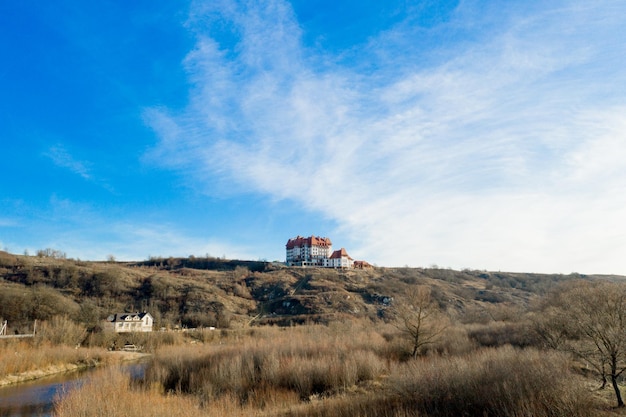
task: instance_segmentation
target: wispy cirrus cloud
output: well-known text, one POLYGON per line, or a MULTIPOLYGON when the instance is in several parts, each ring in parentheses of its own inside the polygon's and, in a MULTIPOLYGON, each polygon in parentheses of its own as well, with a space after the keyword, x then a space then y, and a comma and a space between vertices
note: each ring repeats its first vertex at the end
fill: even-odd
POLYGON ((91 180, 92 178, 89 167, 89 163, 75 159, 67 150, 63 145, 58 144, 49 148, 43 155, 47 157, 56 165, 61 168, 65 168, 87 180, 91 180))
POLYGON ((481 5, 464 1, 447 21, 433 28, 417 30, 406 22, 372 36, 366 45, 357 45, 340 59, 306 47, 301 40, 302 30, 289 3, 277 0, 259 3, 197 2, 188 24, 199 40, 184 62, 192 84, 188 109, 176 115, 165 109, 148 109, 145 117, 161 138, 151 154, 155 159, 168 154, 167 165, 191 173, 199 181, 294 200, 335 220, 354 245, 354 254, 384 265, 436 263, 454 267, 571 272, 626 272, 618 252, 626 246, 626 225, 621 224, 626 200, 617 190, 626 188, 624 111, 626 107, 626 71, 620 63, 626 49, 618 36, 623 26, 626 6, 614 1, 535 3, 516 11, 514 5, 486 11, 492 15, 473 21, 481 5), (430 57, 421 64, 428 51, 411 49, 409 38, 425 31, 434 41, 430 57), (216 25, 227 26, 233 35, 226 40, 211 31, 216 25), (367 73, 364 62, 375 63, 367 73), (469 33, 468 38, 450 40, 469 33))
POLYGON ((81 177, 85 180, 97 185, 114 194, 116 193, 115 189, 105 178, 100 178, 94 174, 94 166, 90 161, 77 159, 68 151, 66 147, 61 144, 56 144, 47 149, 43 154, 43 155, 51 160, 56 166, 67 170, 81 177))

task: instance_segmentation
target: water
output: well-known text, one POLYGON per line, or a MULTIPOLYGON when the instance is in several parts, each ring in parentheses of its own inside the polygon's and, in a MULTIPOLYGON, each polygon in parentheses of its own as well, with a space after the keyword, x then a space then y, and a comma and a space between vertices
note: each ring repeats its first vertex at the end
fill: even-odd
POLYGON ((80 385, 86 378, 89 371, 84 372, 73 372, 47 378, 43 378, 35 381, 23 383, 7 387, 0 388, 0 417, 48 417, 52 416, 53 404, 56 397, 80 385))
MULTIPOLYGON (((81 371, 66 373, 51 377, 39 379, 35 381, 23 383, 7 387, 0 388, 0 417, 51 417, 53 412, 54 404, 54 400, 84 383, 94 368, 81 371)), ((146 363, 136 363, 124 367, 134 378, 141 377, 146 363)))

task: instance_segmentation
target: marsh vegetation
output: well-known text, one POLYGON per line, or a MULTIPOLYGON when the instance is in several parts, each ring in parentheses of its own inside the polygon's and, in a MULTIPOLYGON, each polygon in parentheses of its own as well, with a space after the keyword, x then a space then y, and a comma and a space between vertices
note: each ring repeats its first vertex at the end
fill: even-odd
POLYGON ((466 344, 466 351, 452 354, 432 353, 415 360, 411 358, 411 345, 392 339, 385 332, 394 330, 383 325, 379 330, 366 321, 328 325, 309 325, 286 328, 268 327, 244 331, 232 331, 209 343, 162 347, 155 354, 142 378, 134 380, 115 370, 107 369, 94 376, 90 383, 59 401, 56 410, 58 416, 122 416, 133 410, 132 415, 209 416, 428 416, 591 416, 601 404, 594 401, 584 378, 576 373, 569 358, 561 353, 530 348, 522 349, 509 346, 484 348, 471 344, 466 344))
POLYGON ((93 373, 88 383, 60 398, 55 405, 56 416, 298 416, 392 417, 421 416, 595 416, 622 415, 621 389, 623 372, 626 367, 626 288, 622 277, 513 274, 428 268, 378 268, 360 271, 292 269, 269 264, 211 259, 153 259, 140 263, 90 263, 66 259, 0 254, 0 307, 0 316, 14 323, 13 331, 19 331, 36 318, 40 323, 36 338, 0 341, 0 378, 66 363, 109 363, 109 348, 131 342, 151 354, 142 377, 131 377, 112 365, 93 373), (102 331, 101 321, 109 312, 149 310, 155 318, 157 331, 146 334, 115 334, 102 331))

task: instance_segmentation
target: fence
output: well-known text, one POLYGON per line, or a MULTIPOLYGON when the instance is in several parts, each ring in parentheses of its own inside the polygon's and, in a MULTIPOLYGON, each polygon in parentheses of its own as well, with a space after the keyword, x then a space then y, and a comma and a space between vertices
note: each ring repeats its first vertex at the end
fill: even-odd
POLYGON ((33 329, 33 333, 31 334, 24 334, 6 335, 8 322, 5 320, 0 327, 0 339, 17 338, 23 338, 34 337, 36 332, 36 327, 37 323, 36 319, 34 322, 33 329))

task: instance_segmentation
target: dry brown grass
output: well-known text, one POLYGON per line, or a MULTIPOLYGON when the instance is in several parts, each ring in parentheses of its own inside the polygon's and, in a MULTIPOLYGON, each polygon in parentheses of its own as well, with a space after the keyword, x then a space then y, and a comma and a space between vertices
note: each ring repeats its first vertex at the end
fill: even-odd
POLYGON ((65 345, 52 345, 48 343, 42 343, 35 345, 32 341, 18 340, 6 340, 0 343, 0 379, 10 375, 14 375, 36 370, 44 370, 52 367, 71 364, 75 364, 83 366, 91 366, 108 360, 108 354, 106 350, 102 349, 73 348, 65 345))
POLYGON ((359 329, 351 329, 338 325, 333 328, 321 326, 307 326, 287 329, 267 328, 258 330, 230 345, 193 346, 161 349, 147 371, 147 379, 150 384, 160 384, 166 392, 191 393, 199 395, 206 404, 225 395, 234 395, 243 403, 247 403, 260 392, 274 392, 281 396, 286 392, 291 392, 301 399, 306 399, 313 395, 330 395, 362 382, 379 378, 386 369, 386 361, 375 353, 380 344, 385 344, 384 339, 371 331, 365 334, 359 329))
POLYGON ((313 403, 303 403, 275 415, 287 417, 421 417, 427 417, 416 410, 408 408, 397 398, 392 396, 375 394, 369 395, 348 396, 328 399, 313 403))
POLYGON ((57 416, 162 416, 214 416, 365 417, 446 417, 452 416, 503 417, 588 417, 596 415, 598 405, 578 377, 571 373, 569 359, 557 353, 515 349, 511 347, 483 349, 457 355, 440 356, 435 354, 413 361, 401 362, 381 356, 389 343, 366 322, 336 323, 329 327, 314 325, 290 328, 258 328, 224 333, 210 345, 167 346, 160 349, 149 366, 144 379, 133 384, 118 371, 108 371, 95 375, 93 380, 57 403, 57 416))
POLYGON ((290 393, 257 391, 251 392, 251 400, 243 406, 237 397, 226 395, 203 406, 197 396, 163 394, 158 386, 139 386, 120 368, 112 367, 97 372, 82 386, 62 395, 55 403, 54 417, 143 417, 194 417, 198 416, 211 417, 265 417, 275 415, 276 410, 287 410, 299 401, 290 393))
POLYGON ((568 359, 558 354, 527 350, 518 350, 508 347, 497 349, 486 349, 455 357, 429 357, 394 365, 388 383, 375 392, 364 395, 343 396, 309 404, 302 404, 280 414, 289 417, 448 417, 454 416, 479 417, 588 417, 600 414, 583 382, 570 372, 568 359))
POLYGON ((594 415, 594 407, 581 379, 571 372, 569 359, 555 352, 548 352, 529 349, 521 350, 508 347, 494 349, 483 349, 464 356, 431 358, 412 362, 397 367, 390 378, 394 391, 403 399, 403 403, 429 416, 446 417, 459 416, 544 417, 588 417, 594 415))
POLYGON ((207 414, 205 410, 200 410, 198 401, 191 397, 171 396, 165 396, 154 390, 140 391, 132 389, 130 377, 117 368, 109 368, 98 372, 81 387, 65 394, 62 401, 57 401, 55 405, 54 417, 99 417, 103 416, 112 417, 142 416, 163 417, 196 417, 219 414, 207 414))

